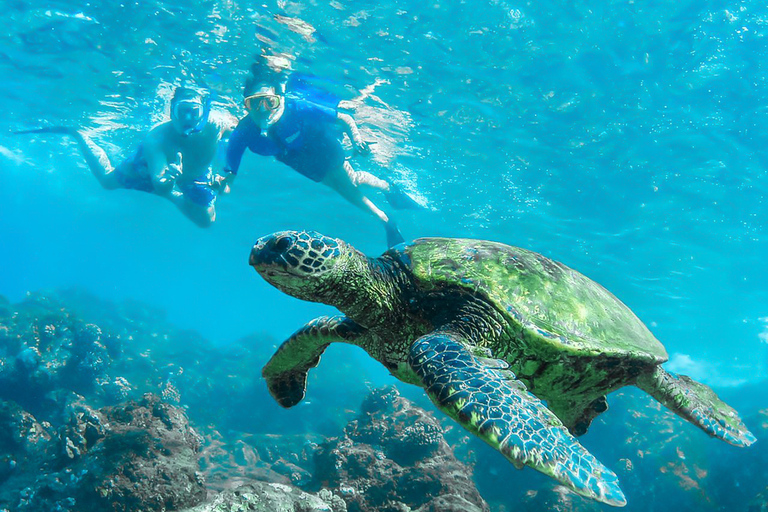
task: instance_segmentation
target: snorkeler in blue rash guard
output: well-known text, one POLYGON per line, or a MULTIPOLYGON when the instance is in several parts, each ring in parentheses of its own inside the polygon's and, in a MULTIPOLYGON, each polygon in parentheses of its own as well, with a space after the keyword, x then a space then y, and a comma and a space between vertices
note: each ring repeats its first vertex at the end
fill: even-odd
POLYGON ((404 241, 394 221, 363 194, 359 187, 363 185, 384 192, 393 206, 405 208, 419 207, 417 203, 393 185, 364 171, 355 171, 347 159, 341 141, 342 131, 348 135, 356 151, 363 154, 370 152, 367 143, 363 141, 354 120, 349 116, 332 108, 298 98, 287 98, 283 93, 281 84, 268 81, 246 83, 244 106, 249 113, 238 124, 230 139, 224 175, 216 181, 226 191, 237 173, 246 148, 261 156, 272 156, 312 180, 331 187, 351 203, 371 213, 384 223, 388 246, 394 246, 404 241))
POLYGON ((115 167, 111 164, 106 152, 81 131, 70 127, 49 127, 24 131, 16 133, 61 133, 74 137, 92 173, 106 189, 132 189, 156 194, 170 200, 190 219, 200 227, 210 226, 216 219, 215 204, 217 193, 212 187, 213 180, 212 167, 215 162, 220 144, 226 144, 226 140, 236 125, 236 119, 227 113, 210 110, 210 97, 195 89, 178 86, 171 101, 170 120, 151 129, 132 155, 115 167))

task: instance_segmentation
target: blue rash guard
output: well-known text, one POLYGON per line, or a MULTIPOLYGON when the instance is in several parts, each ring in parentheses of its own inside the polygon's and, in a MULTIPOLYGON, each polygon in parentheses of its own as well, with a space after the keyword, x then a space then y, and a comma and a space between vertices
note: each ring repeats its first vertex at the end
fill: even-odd
POLYGON ((246 148, 261 156, 272 156, 314 181, 320 182, 331 169, 342 167, 346 155, 341 140, 342 133, 337 124, 337 113, 335 109, 319 105, 305 100, 286 98, 284 111, 280 119, 264 132, 255 124, 251 117, 247 116, 241 120, 230 137, 226 165, 228 171, 236 174, 246 148))

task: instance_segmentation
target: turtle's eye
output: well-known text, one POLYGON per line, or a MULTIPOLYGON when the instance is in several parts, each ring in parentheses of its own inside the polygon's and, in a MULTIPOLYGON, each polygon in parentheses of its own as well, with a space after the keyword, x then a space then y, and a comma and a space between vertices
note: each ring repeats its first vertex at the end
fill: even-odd
POLYGON ((284 236, 275 241, 273 248, 274 251, 279 252, 284 252, 288 250, 292 246, 294 242, 293 237, 289 236, 284 236))

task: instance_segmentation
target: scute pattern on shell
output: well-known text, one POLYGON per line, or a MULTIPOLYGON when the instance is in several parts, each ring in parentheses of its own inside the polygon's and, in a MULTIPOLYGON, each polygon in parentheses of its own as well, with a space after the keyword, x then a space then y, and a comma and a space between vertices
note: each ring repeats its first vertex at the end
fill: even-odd
POLYGON ((528 250, 494 242, 464 239, 422 238, 403 248, 405 256, 402 260, 407 261, 417 283, 426 290, 444 287, 459 287, 482 294, 514 323, 535 334, 544 342, 573 353, 618 355, 629 354, 655 364, 667 361, 667 353, 661 344, 627 306, 596 282, 560 263, 528 250))

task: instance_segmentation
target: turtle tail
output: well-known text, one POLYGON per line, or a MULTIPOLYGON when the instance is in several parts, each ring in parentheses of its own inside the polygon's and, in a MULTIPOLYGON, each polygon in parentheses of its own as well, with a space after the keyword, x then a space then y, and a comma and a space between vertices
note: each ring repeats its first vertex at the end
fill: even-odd
POLYGON ((711 436, 721 439, 735 446, 746 447, 757 441, 755 437, 747 428, 739 417, 736 411, 721 400, 711 388, 684 375, 677 375, 658 366, 652 372, 640 376, 636 382, 637 386, 641 388, 678 415, 699 427, 711 436))

